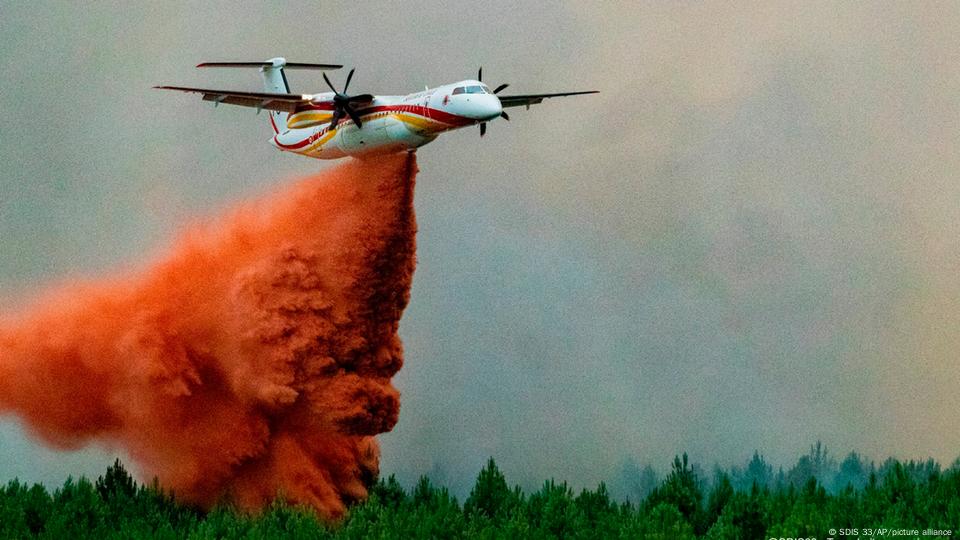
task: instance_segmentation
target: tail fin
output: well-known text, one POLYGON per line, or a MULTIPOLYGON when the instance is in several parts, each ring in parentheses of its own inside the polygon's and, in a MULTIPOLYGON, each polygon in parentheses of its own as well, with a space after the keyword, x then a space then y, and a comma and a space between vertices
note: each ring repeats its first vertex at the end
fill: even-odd
MULTIPOLYGON (((264 81, 265 92, 276 93, 290 94, 290 89, 283 69, 315 69, 319 70, 338 69, 343 65, 327 64, 296 63, 288 62, 283 57, 277 57, 264 62, 207 62, 196 65, 199 67, 259 68, 264 81)), ((271 111, 270 116, 271 126, 276 134, 286 130, 289 113, 285 112, 271 111)))
MULTIPOLYGON (((275 58, 270 61, 270 66, 261 66, 260 71, 263 79, 266 92, 275 93, 290 93, 289 85, 284 72, 285 59, 281 58, 275 58)), ((286 130, 289 113, 285 112, 271 111, 270 114, 271 126, 276 134, 286 130)))

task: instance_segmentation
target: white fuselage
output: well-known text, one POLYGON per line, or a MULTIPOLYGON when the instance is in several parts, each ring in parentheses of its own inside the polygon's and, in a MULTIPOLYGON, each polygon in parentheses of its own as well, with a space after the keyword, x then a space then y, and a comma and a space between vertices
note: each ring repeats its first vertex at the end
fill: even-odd
POLYGON ((336 127, 330 127, 333 111, 332 101, 322 102, 323 94, 318 94, 320 104, 303 107, 286 117, 286 125, 281 125, 271 116, 271 121, 276 135, 270 140, 278 149, 320 159, 338 159, 346 156, 361 157, 369 155, 413 150, 434 140, 443 132, 488 121, 500 116, 502 109, 500 101, 481 81, 467 80, 403 96, 375 96, 371 102, 356 106, 356 111, 362 123, 361 129, 348 117, 342 118, 336 127))

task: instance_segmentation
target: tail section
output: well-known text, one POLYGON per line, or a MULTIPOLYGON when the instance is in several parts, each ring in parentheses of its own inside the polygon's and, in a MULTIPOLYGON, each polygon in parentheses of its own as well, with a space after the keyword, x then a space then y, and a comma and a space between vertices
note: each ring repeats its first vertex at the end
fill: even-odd
MULTIPOLYGON (((264 86, 267 93, 290 94, 290 90, 284 69, 314 69, 318 70, 339 69, 343 65, 327 64, 298 63, 288 62, 283 57, 277 57, 264 62, 209 62, 201 63, 196 67, 255 68, 259 68, 264 82, 264 86)), ((276 134, 286 130, 289 113, 285 112, 271 111, 270 116, 271 126, 276 134)))
MULTIPOLYGON (((284 72, 284 67, 286 60, 279 56, 268 61, 270 65, 265 65, 259 68, 264 82, 265 91, 271 93, 282 93, 289 94, 290 90, 289 85, 284 72)), ((270 111, 270 116, 271 126, 276 134, 286 130, 289 113, 285 112, 270 111)))

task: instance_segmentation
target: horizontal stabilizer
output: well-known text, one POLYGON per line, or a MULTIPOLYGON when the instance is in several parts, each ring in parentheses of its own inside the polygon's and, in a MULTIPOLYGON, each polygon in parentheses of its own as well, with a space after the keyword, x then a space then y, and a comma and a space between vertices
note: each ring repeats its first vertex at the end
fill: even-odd
POLYGON ((267 61, 267 62, 202 62, 195 67, 200 68, 214 67, 225 68, 251 68, 274 67, 282 67, 286 69, 299 69, 330 70, 339 69, 343 65, 308 63, 284 62, 279 65, 276 63, 267 61))

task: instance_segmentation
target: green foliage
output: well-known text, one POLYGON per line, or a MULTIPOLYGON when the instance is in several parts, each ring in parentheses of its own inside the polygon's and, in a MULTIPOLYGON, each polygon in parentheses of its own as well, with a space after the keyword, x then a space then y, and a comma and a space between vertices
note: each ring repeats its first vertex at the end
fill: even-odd
POLYGON ((705 523, 714 523, 722 514, 724 509, 731 501, 735 493, 729 475, 723 471, 719 471, 714 485, 709 494, 705 511, 705 523))
POLYGON ((522 495, 517 491, 513 491, 508 487, 503 473, 499 471, 493 458, 490 458, 486 466, 482 469, 472 490, 464 504, 464 513, 469 517, 476 519, 486 518, 495 522, 507 520, 511 517, 511 512, 522 503, 522 495))
POLYGON ((641 531, 641 537, 651 540, 683 540, 696 538, 692 527, 686 518, 676 506, 668 503, 660 503, 643 515, 641 531))
POLYGON ((839 491, 845 488, 849 485, 858 490, 862 490, 866 484, 870 471, 867 466, 862 457, 855 452, 850 452, 840 465, 833 482, 835 491, 839 491))
POLYGON ((552 479, 545 483, 541 490, 531 495, 527 503, 526 515, 529 522, 534 529, 541 531, 551 537, 567 538, 575 537, 577 532, 586 528, 586 517, 582 509, 575 504, 572 491, 565 482, 558 484, 552 479))
POLYGON ((109 500, 114 499, 120 501, 132 499, 136 495, 137 489, 135 481, 127 472, 118 458, 113 465, 108 468, 104 476, 99 477, 96 483, 96 489, 101 498, 105 500, 109 500))
POLYGON ((52 509, 52 502, 50 496, 42 486, 36 485, 29 487, 17 481, 13 480, 0 490, 0 537, 9 538, 25 537, 44 533, 52 509))
POLYGON ((685 455, 676 457, 669 474, 637 504, 614 501, 603 482, 594 490, 584 489, 577 494, 564 482, 550 480, 528 496, 518 487, 511 487, 492 458, 480 472, 462 508, 446 488, 436 486, 425 476, 408 493, 392 475, 371 485, 368 499, 353 505, 340 523, 324 523, 308 508, 293 506, 279 499, 258 514, 248 514, 224 504, 206 513, 179 503, 154 480, 150 485, 139 485, 117 460, 94 484, 84 478, 70 479, 51 493, 39 485, 28 486, 14 479, 0 488, 0 538, 148 538, 171 539, 285 538, 304 539, 481 538, 485 539, 518 538, 612 538, 746 540, 774 537, 824 537, 829 528, 855 528, 865 523, 892 528, 930 527, 957 531, 960 526, 960 465, 944 470, 934 461, 900 463, 890 459, 877 468, 852 452, 837 466, 818 444, 779 480, 757 452, 744 468, 718 469, 709 488, 685 455))
POLYGON ((703 496, 701 484, 696 474, 689 464, 688 455, 684 453, 681 460, 680 456, 675 457, 672 470, 664 482, 649 495, 643 505, 645 509, 651 510, 664 504, 675 508, 689 525, 694 526, 702 524, 701 507, 703 496))
POLYGON ((759 452, 755 451, 751 459, 743 469, 734 467, 731 472, 732 481, 735 488, 742 491, 749 490, 755 484, 760 488, 772 487, 775 479, 772 466, 766 462, 759 452))
POLYGON ((753 484, 750 494, 734 491, 730 496, 719 515, 705 534, 705 538, 720 540, 747 540, 763 537, 767 528, 764 522, 764 517, 762 508, 763 498, 757 484, 753 484))

